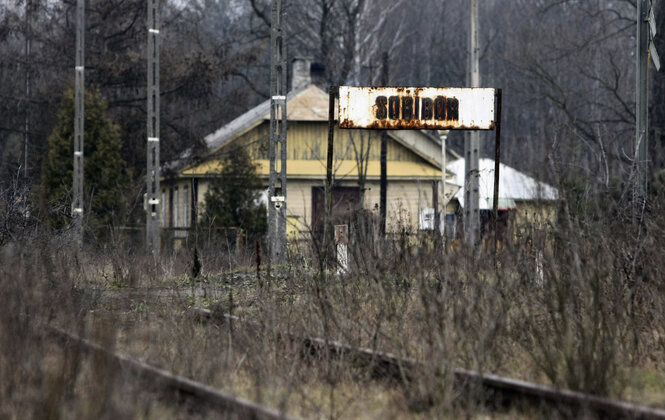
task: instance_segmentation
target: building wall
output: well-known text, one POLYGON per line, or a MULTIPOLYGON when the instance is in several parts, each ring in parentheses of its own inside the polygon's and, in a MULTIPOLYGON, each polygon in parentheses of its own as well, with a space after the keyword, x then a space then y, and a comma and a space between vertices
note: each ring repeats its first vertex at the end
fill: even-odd
MULTIPOLYGON (((419 216, 422 209, 432 207, 432 184, 430 180, 420 182, 416 181, 393 181, 388 183, 387 198, 387 231, 399 231, 404 225, 415 231, 419 228, 419 216)), ((308 233, 311 227, 312 217, 312 187, 324 187, 324 182, 308 181, 290 181, 288 185, 287 214, 291 217, 290 222, 303 235, 308 233)), ((367 181, 366 186, 364 208, 379 214, 380 182, 367 181)), ((335 185, 342 187, 357 187, 357 182, 340 182, 335 185)))
MULTIPOLYGON (((433 192, 432 181, 428 180, 415 180, 413 181, 393 181, 388 183, 386 202, 387 200, 386 229, 389 232, 396 232, 404 228, 410 229, 416 232, 419 228, 419 219, 422 211, 425 209, 433 208, 433 192)), ((368 185, 365 197, 365 208, 378 211, 380 200, 380 185, 377 181, 368 185)), ((441 206, 441 199, 439 194, 438 201, 438 205, 441 206)))
MULTIPOLYGON (((402 225, 407 225, 416 231, 419 226, 419 216, 423 209, 432 207, 432 180, 389 181, 387 196, 387 230, 397 230, 402 225)), ((291 121, 288 128, 287 151, 288 159, 301 160, 314 160, 325 162, 327 151, 328 122, 295 122, 291 121)), ((289 179, 287 208, 288 222, 287 230, 292 233, 308 231, 312 220, 312 187, 324 187, 325 168, 322 168, 320 180, 295 180, 289 179)), ((371 130, 345 130, 335 129, 335 155, 337 160, 356 160, 362 143, 364 147, 369 147, 368 159, 376 163, 380 158, 381 131, 371 130)), ((248 147, 255 159, 268 159, 269 121, 264 122, 235 139, 231 147, 248 147)), ((387 161, 414 162, 424 162, 415 152, 393 140, 388 139, 387 161)), ((366 181, 365 202, 365 209, 375 211, 378 216, 380 192, 379 180, 366 181)), ((209 179, 199 177, 197 200, 199 204, 198 214, 199 218, 204 210, 204 198, 209 186, 209 179)), ((180 206, 182 206, 182 187, 190 181, 180 180, 172 188, 178 187, 179 191, 180 206)), ((356 181, 350 180, 337 183, 341 186, 358 186, 356 181)), ((178 226, 182 226, 182 211, 179 206, 178 216, 178 226)), ((442 207, 442 195, 441 190, 438 194, 439 212, 442 207)), ((213 154, 209 159, 219 159, 213 154)), ((223 153, 223 148, 217 153, 223 153)))
MULTIPOLYGON (((407 227, 414 231, 418 230, 420 213, 423 209, 432 208, 432 180, 415 181, 392 181, 388 183, 387 198, 387 228, 388 232, 399 231, 403 227, 407 227)), ((324 181, 304 180, 290 180, 287 185, 288 190, 287 207, 288 224, 287 229, 291 235, 300 232, 302 236, 309 233, 312 220, 312 187, 325 187, 324 181)), ((193 213, 191 208, 188 209, 188 226, 184 225, 184 207, 190 204, 192 189, 191 179, 180 180, 171 186, 162 186, 166 196, 164 213, 166 217, 162 227, 191 227, 193 213), (187 186, 189 199, 186 205, 182 194, 187 186), (178 191, 178 203, 175 203, 175 190, 178 191), (177 224, 173 224, 177 207, 177 224)), ((379 214, 380 192, 380 183, 376 181, 366 181, 364 209, 379 214)), ((197 207, 196 211, 200 219, 205 209, 205 195, 209 188, 210 180, 201 177, 198 181, 197 207)), ((337 186, 344 186, 357 187, 357 182, 350 181, 336 183, 337 186)), ((437 212, 442 210, 441 194, 439 191, 437 212)), ((534 213, 525 210, 525 217, 534 213)), ((449 209, 454 204, 448 204, 449 209)))
MULTIPOLYGON (((287 158, 297 160, 325 160, 327 156, 328 128, 327 122, 289 122, 287 138, 287 158)), ((360 153, 361 145, 363 150, 369 146, 369 160, 380 160, 380 152, 381 131, 373 130, 344 130, 336 128, 334 134, 334 148, 336 160, 355 160, 360 153)), ((267 121, 234 140, 234 144, 248 146, 254 159, 269 159, 269 123, 267 121)), ((422 160, 419 156, 407 148, 398 144, 393 140, 389 140, 387 150, 387 161, 403 161, 418 162, 422 160)))
POLYGON ((515 229, 516 235, 520 235, 521 231, 527 228, 546 229, 553 225, 556 220, 556 202, 552 201, 516 201, 516 205, 517 209, 515 217, 515 229))
MULTIPOLYGON (((416 181, 393 181, 388 183, 387 200, 387 231, 398 231, 403 226, 408 226, 414 231, 418 229, 420 212, 424 209, 432 207, 432 182, 428 180, 416 181)), ((325 187, 324 181, 298 180, 288 181, 287 213, 288 217, 288 229, 293 236, 297 230, 302 236, 308 234, 311 227, 312 217, 312 187, 325 187)), ((165 227, 174 227, 169 213, 175 216, 175 202, 171 203, 170 198, 176 198, 169 192, 178 190, 178 214, 177 227, 184 227, 184 212, 183 190, 187 186, 191 197, 191 180, 180 180, 172 186, 162 188, 166 193, 166 222, 165 227)), ((366 186, 364 208, 369 211, 374 211, 379 215, 380 189, 379 181, 367 181, 366 186)), ((209 187, 209 179, 198 179, 198 213, 199 217, 203 214, 205 207, 205 195, 209 187)), ((335 185, 357 187, 357 183, 346 181, 335 185)), ((191 225, 191 210, 189 210, 190 227, 191 225)), ((439 197, 439 211, 442 205, 439 197)))
POLYGON ((309 231, 312 220, 312 186, 323 186, 324 182, 304 181, 287 181, 287 217, 291 218, 292 229, 297 230, 302 233, 309 231))

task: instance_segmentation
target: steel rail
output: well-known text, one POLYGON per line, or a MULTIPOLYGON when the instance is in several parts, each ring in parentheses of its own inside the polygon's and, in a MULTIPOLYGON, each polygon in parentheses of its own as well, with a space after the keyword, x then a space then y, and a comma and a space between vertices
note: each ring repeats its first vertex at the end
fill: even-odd
MULTIPOLYGON (((455 388, 462 389, 480 385, 484 391, 484 397, 505 406, 520 402, 539 405, 545 405, 561 408, 568 408, 577 413, 581 412, 594 414, 601 418, 624 418, 646 420, 665 420, 665 410, 589 394, 542 385, 511 378, 464 369, 455 369, 453 372, 455 388)), ((391 378, 402 381, 413 378, 419 368, 425 367, 425 363, 416 359, 400 357, 394 354, 381 352, 366 348, 358 348, 337 341, 311 337, 298 337, 290 335, 290 339, 302 340, 304 346, 313 354, 324 352, 336 356, 344 355, 370 368, 374 376, 391 378)), ((239 317, 219 314, 206 309, 191 308, 191 313, 201 322, 220 322, 245 323, 255 332, 260 323, 243 321, 239 317)))
POLYGON ((165 390, 176 391, 184 397, 192 398, 206 404, 207 407, 220 409, 229 414, 234 414, 241 418, 261 420, 295 420, 296 418, 251 401, 240 398, 200 383, 155 367, 122 354, 112 352, 89 340, 77 336, 60 328, 50 327, 51 334, 64 343, 73 343, 85 351, 107 357, 122 368, 135 374, 140 378, 148 380, 152 386, 165 390))

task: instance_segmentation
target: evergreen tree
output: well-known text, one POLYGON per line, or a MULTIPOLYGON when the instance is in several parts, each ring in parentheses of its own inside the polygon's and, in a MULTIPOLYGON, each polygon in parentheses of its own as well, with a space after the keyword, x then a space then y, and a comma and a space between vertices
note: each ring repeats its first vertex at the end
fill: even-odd
POLYGON ((267 211, 265 205, 259 202, 260 195, 263 185, 258 176, 256 165, 245 148, 238 148, 228 152, 221 160, 221 170, 219 176, 212 181, 210 187, 205 196, 205 208, 201 222, 204 226, 227 227, 240 227, 251 239, 264 234, 267 228, 267 211))
MULTIPOLYGON (((84 222, 86 226, 96 230, 123 223, 125 204, 124 195, 128 189, 129 181, 124 160, 121 155, 122 143, 119 127, 106 117, 106 103, 97 90, 85 92, 84 151, 84 222)), ((71 219, 70 211, 72 198, 74 134, 74 91, 68 90, 64 95, 55 126, 48 139, 48 154, 43 163, 41 181, 41 201, 49 210, 48 223, 55 228, 62 228, 68 225, 71 219)))

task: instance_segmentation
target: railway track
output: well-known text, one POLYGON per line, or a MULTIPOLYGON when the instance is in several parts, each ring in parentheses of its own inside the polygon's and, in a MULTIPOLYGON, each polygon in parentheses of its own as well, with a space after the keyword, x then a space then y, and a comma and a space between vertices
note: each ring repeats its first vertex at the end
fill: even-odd
POLYGON ((182 397, 192 399, 210 408, 222 411, 226 417, 247 419, 266 420, 295 420, 295 418, 268 407, 228 394, 206 385, 171 373, 137 360, 125 355, 112 352, 89 340, 77 336, 60 328, 51 327, 50 332, 56 339, 65 345, 75 345, 88 353, 100 354, 106 357, 112 362, 125 371, 135 374, 147 384, 156 390, 175 392, 182 397))
MULTIPOLYGON (((573 391, 560 389, 496 375, 461 369, 454 369, 454 386, 458 389, 473 390, 476 398, 485 400, 495 406, 509 407, 527 404, 531 406, 554 408, 567 417, 573 418, 586 414, 599 418, 653 420, 665 420, 665 410, 573 391)), ((418 367, 423 367, 423 362, 365 348, 358 348, 339 342, 313 337, 298 337, 291 335, 289 339, 302 341, 304 348, 312 354, 321 354, 326 353, 332 356, 345 356, 360 365, 371 369, 373 377, 386 377, 401 381, 406 380, 416 374, 418 367)), ((256 322, 242 321, 239 317, 219 314, 206 309, 191 308, 192 315, 201 322, 209 322, 242 324, 252 330, 256 330, 261 326, 256 322)))

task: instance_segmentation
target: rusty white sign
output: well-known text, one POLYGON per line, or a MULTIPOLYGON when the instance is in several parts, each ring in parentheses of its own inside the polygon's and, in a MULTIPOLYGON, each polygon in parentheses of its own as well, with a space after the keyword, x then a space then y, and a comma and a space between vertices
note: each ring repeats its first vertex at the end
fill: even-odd
POLYGON ((487 88, 438 88, 416 87, 357 87, 339 86, 339 128, 396 129, 444 129, 493 130, 495 123, 495 89, 487 88))

